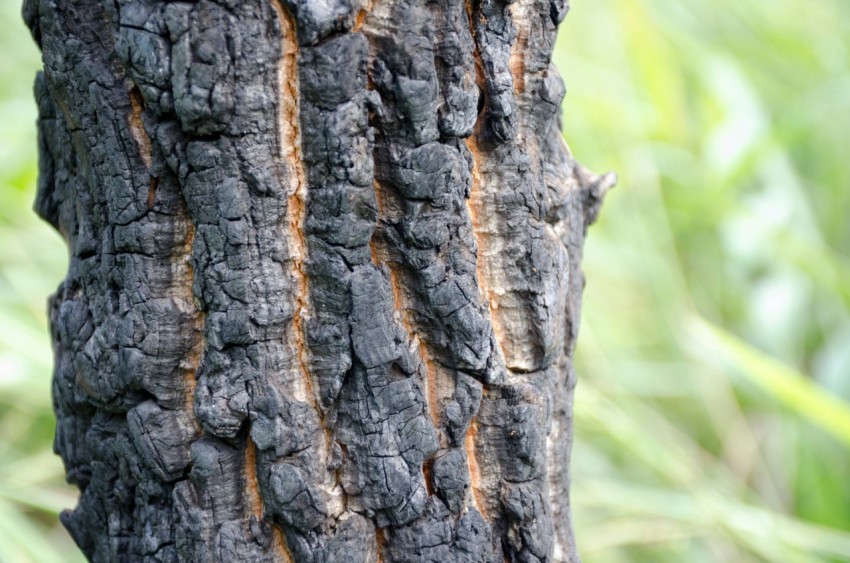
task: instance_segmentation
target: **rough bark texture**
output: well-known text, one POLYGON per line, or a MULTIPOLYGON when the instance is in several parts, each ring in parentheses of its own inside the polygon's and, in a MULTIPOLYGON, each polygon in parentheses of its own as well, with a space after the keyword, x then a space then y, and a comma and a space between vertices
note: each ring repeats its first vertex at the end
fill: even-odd
POLYGON ((71 255, 68 275, 50 302, 55 359, 54 401, 58 422, 55 445, 80 493, 79 505, 61 519, 92 561, 499 562, 577 561, 567 497, 575 343, 583 278, 579 268, 583 238, 612 179, 592 177, 572 160, 561 137, 558 116, 564 85, 550 61, 557 26, 568 9, 564 0, 200 0, 25 0, 24 15, 43 51, 44 69, 34 85, 39 108, 40 174, 36 210, 67 238, 71 255))

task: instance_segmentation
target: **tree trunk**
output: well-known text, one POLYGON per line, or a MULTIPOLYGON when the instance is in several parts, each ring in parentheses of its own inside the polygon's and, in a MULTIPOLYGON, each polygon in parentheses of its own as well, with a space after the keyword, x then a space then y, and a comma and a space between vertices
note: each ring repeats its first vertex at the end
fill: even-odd
POLYGON ((584 235, 612 178, 595 178, 573 162, 558 130, 563 83, 550 60, 557 27, 567 9, 566 0, 206 0, 188 3, 146 0, 25 0, 24 15, 43 51, 44 72, 38 76, 40 172, 36 210, 65 236, 70 249, 70 270, 50 303, 55 359, 56 449, 81 492, 78 506, 60 517, 84 553, 94 561, 496 562, 578 561, 568 510, 568 465, 571 436, 572 362, 583 279, 579 266, 584 235))

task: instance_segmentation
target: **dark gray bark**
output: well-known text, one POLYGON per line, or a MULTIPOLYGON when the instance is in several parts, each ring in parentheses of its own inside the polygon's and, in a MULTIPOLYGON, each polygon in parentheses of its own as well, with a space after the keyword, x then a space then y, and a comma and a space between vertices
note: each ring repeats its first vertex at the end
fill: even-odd
POLYGON ((565 86, 550 61, 557 26, 567 11, 566 0, 206 0, 188 3, 150 0, 25 0, 24 15, 43 51, 44 71, 38 77, 40 172, 36 210, 67 238, 71 255, 69 273, 50 302, 55 358, 56 449, 81 492, 78 506, 61 517, 82 550, 93 561, 169 561, 426 562, 577 561, 567 506, 574 348, 583 280, 579 266, 584 235, 612 178, 591 176, 572 160, 561 137, 558 112, 565 86))

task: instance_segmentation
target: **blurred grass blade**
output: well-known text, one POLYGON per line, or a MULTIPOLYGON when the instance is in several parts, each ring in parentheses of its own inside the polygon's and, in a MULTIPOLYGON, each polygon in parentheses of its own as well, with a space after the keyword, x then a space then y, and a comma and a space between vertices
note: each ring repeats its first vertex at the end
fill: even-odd
POLYGON ((701 348, 706 360, 713 362, 722 361, 748 380, 754 383, 788 409, 794 411, 850 447, 850 404, 827 391, 811 379, 770 357, 731 333, 698 317, 693 317, 688 325, 688 333, 693 339, 695 345, 701 348))
MULTIPOLYGON (((664 540, 664 536, 705 535, 710 535, 720 528, 754 552, 769 561, 785 562, 794 561, 806 562, 823 561, 823 557, 850 558, 850 533, 812 524, 772 511, 747 504, 730 491, 679 491, 641 486, 637 484, 606 480, 601 480, 586 489, 585 503, 590 499, 596 504, 610 505, 612 509, 633 515, 631 532, 640 528, 640 523, 659 523, 659 530, 644 530, 644 535, 622 532, 612 537, 600 537, 594 530, 587 534, 592 549, 604 549, 610 543, 617 542, 638 544, 664 540)), ((624 523, 607 522, 605 529, 623 527, 624 523)))
POLYGON ((43 531, 34 525, 30 518, 25 518, 21 512, 12 504, 0 499, 0 561, 11 563, 25 563, 29 562, 42 563, 76 560, 76 557, 63 556, 51 543, 45 541, 43 531))

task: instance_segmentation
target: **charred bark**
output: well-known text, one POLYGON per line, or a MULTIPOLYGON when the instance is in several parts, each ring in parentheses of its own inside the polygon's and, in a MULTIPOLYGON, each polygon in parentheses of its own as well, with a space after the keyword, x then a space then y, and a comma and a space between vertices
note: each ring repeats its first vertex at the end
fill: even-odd
POLYGON ((425 562, 578 561, 569 518, 568 475, 574 373, 572 363, 583 279, 579 266, 584 235, 612 178, 591 176, 574 162, 561 137, 558 111, 565 87, 550 59, 557 27, 567 10, 566 0, 202 0, 187 3, 148 0, 25 0, 24 16, 43 52, 44 70, 37 78, 40 166, 36 211, 64 235, 71 251, 69 271, 50 303, 55 359, 56 448, 80 494, 79 504, 60 518, 92 561, 168 561, 425 562))

